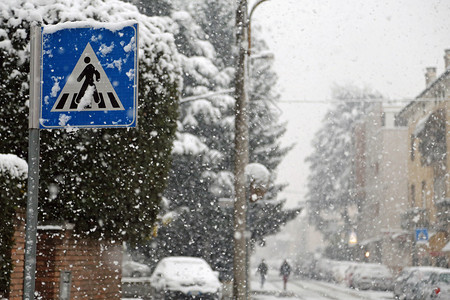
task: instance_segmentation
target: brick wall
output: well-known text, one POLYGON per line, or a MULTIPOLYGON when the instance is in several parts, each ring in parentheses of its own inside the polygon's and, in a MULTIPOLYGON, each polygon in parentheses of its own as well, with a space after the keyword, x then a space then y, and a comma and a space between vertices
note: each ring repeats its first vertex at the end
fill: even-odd
POLYGON ((116 245, 99 241, 78 237, 74 235, 72 230, 56 230, 48 229, 39 231, 38 247, 36 291, 45 299, 59 299, 59 284, 61 271, 71 271, 71 299, 120 299, 121 293, 121 261, 122 255, 120 245, 116 245))
POLYGON ((14 220, 14 234, 13 238, 15 242, 11 254, 11 259, 13 263, 13 269, 11 274, 10 289, 9 300, 21 300, 23 297, 23 276, 25 240, 25 214, 23 211, 19 211, 16 215, 16 217, 14 220))
MULTIPOLYGON (((60 276, 62 271, 71 271, 71 278, 70 299, 121 299, 121 269, 122 249, 120 243, 100 241, 82 237, 75 235, 70 227, 43 226, 38 229, 36 272, 35 290, 39 295, 38 299, 59 299, 60 287, 60 276)), ((15 265, 11 278, 10 300, 17 300, 22 299, 23 279, 23 265, 24 257, 23 253, 24 233, 24 227, 19 226, 16 232, 19 236, 16 240, 16 244, 13 250, 13 261, 15 265)))

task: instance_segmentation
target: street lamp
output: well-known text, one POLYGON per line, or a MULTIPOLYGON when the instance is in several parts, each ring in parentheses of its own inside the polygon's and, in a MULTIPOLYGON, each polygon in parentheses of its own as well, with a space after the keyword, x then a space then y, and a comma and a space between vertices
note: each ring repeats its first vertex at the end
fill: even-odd
POLYGON ((234 213, 234 236, 233 273, 234 277, 233 286, 233 299, 245 299, 248 284, 246 276, 246 267, 247 263, 246 252, 246 241, 245 236, 247 203, 245 169, 249 161, 248 122, 247 106, 248 98, 247 84, 246 80, 247 76, 247 67, 248 57, 251 53, 251 34, 250 19, 256 7, 268 0, 259 0, 253 5, 249 14, 248 9, 247 0, 238 0, 238 4, 236 12, 236 44, 238 48, 238 52, 235 76, 235 142, 234 165, 234 188, 235 192, 234 213))
POLYGON ((269 0, 258 0, 252 7, 249 14, 247 22, 247 31, 248 49, 248 56, 251 56, 251 18, 256 8, 257 7, 262 3, 269 0))

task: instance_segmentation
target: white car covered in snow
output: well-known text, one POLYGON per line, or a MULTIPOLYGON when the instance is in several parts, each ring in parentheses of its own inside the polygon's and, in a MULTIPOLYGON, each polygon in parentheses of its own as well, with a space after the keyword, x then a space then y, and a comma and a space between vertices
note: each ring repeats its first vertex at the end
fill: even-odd
POLYGON ((166 257, 159 262, 150 278, 153 299, 183 299, 187 298, 214 299, 221 299, 222 291, 222 286, 218 278, 218 272, 214 272, 205 260, 201 258, 189 257, 166 257))
POLYGON ((375 290, 385 290, 385 291, 393 289, 393 276, 391 272, 387 267, 383 265, 366 264, 362 264, 357 268, 355 269, 352 278, 352 283, 353 287, 362 290, 374 289, 375 290))

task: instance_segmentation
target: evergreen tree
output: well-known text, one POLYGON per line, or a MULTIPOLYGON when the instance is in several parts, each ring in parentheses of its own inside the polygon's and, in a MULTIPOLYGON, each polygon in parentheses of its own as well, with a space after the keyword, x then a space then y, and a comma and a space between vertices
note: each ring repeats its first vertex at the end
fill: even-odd
MULTIPOLYGON (((232 148, 229 143, 233 136, 233 113, 234 99, 229 95, 219 95, 181 104, 178 132, 173 151, 174 158, 165 195, 168 200, 165 210, 169 215, 162 219, 172 221, 158 228, 158 236, 149 240, 143 251, 155 262, 162 257, 170 255, 202 256, 219 269, 223 261, 229 261, 231 253, 230 242, 232 236, 230 218, 221 211, 218 204, 220 197, 231 196, 231 190, 224 187, 224 179, 229 179, 232 184, 231 173, 227 168, 232 161, 232 148)), ((216 53, 213 47, 206 39, 206 35, 187 12, 178 11, 172 13, 172 18, 177 24, 175 35, 176 43, 181 54, 184 77, 184 85, 182 93, 184 97, 202 94, 230 87, 232 70, 228 68, 220 70, 215 63, 216 53)))
MULTIPOLYGON (((323 121, 323 125, 316 134, 312 143, 314 151, 306 160, 310 166, 310 174, 308 178, 308 189, 307 200, 310 207, 310 220, 323 235, 330 245, 329 255, 333 255, 336 249, 343 249, 347 247, 347 243, 342 241, 341 236, 351 229, 351 221, 348 214, 349 207, 358 205, 355 174, 355 163, 356 153, 354 135, 355 126, 364 114, 370 105, 370 99, 380 99, 380 94, 367 88, 360 88, 353 86, 336 86, 333 90, 333 99, 339 101, 327 113, 323 121)), ((347 254, 341 253, 341 258, 347 254)))
POLYGON ((172 0, 127 0, 139 8, 139 11, 144 14, 150 16, 170 16, 172 9, 173 9, 172 4, 172 0))
POLYGON ((235 59, 235 34, 234 30, 235 24, 236 3, 232 0, 224 0, 220 1, 216 0, 199 0, 191 2, 185 7, 194 17, 199 25, 207 35, 209 40, 216 50, 219 64, 230 67, 234 65, 235 59))
MULTIPOLYGON (((165 210, 169 213, 162 217, 157 237, 150 240, 142 252, 147 254, 155 262, 166 255, 179 255, 200 256, 206 259, 226 277, 232 269, 233 219, 233 207, 221 207, 221 200, 233 198, 234 106, 232 95, 220 94, 181 104, 178 137, 173 150, 174 158, 165 195, 168 201, 165 210)), ((195 1, 187 3, 178 3, 175 7, 187 9, 190 13, 182 11, 174 11, 171 16, 177 24, 176 43, 182 56, 184 78, 183 97, 206 94, 231 88, 233 83, 234 12, 228 1, 195 1)), ((250 161, 262 163, 274 172, 288 150, 279 146, 279 139, 286 129, 284 124, 279 123, 272 101, 278 100, 278 96, 271 87, 276 83, 276 76, 271 69, 271 62, 255 62, 253 71, 255 83, 251 92, 250 114, 250 161)), ((264 237, 278 231, 281 225, 294 217, 298 210, 283 211, 284 201, 268 200, 274 199, 282 187, 272 185, 265 200, 251 206, 249 217, 252 234, 252 245, 256 242, 264 243, 264 237)), ((255 43, 255 50, 268 49, 261 40, 255 43)))

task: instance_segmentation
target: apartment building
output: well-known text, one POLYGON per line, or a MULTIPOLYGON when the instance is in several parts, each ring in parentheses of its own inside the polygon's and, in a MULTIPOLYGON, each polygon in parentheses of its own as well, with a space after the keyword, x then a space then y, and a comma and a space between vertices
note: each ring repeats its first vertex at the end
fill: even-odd
POLYGON ((358 194, 360 198, 360 205, 357 232, 362 255, 366 255, 365 260, 371 262, 379 262, 398 270, 410 264, 409 255, 411 240, 407 232, 403 229, 401 216, 403 211, 407 210, 408 205, 407 188, 407 155, 408 149, 407 136, 408 130, 406 126, 401 126, 396 120, 396 115, 403 107, 397 103, 374 103, 367 112, 365 118, 357 127, 355 135, 357 136, 357 166, 356 171, 358 183, 358 194))
POLYGON ((425 80, 426 88, 397 115, 401 125, 407 126, 408 145, 407 174, 408 202, 409 208, 402 213, 402 226, 414 236, 414 242, 411 250, 412 265, 430 265, 448 267, 450 255, 447 251, 449 241, 450 187, 449 175, 450 159, 448 152, 450 140, 450 101, 450 49, 445 51, 444 61, 445 71, 438 77, 434 66, 426 69, 425 80))

